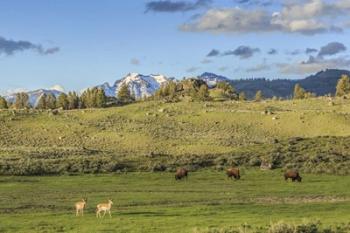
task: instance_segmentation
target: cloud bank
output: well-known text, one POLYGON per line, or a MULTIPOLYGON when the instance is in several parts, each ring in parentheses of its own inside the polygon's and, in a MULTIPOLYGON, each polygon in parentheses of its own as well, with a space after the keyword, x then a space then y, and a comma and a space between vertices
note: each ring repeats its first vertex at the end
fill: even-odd
POLYGON ((334 56, 347 50, 346 46, 339 42, 331 42, 326 45, 322 46, 319 50, 315 49, 307 49, 306 52, 315 52, 319 51, 317 55, 313 56, 309 56, 308 59, 300 62, 291 64, 284 63, 276 64, 282 74, 305 74, 317 72, 324 69, 333 68, 340 68, 338 69, 347 68, 350 66, 350 60, 347 56, 343 56, 335 57, 334 56))
POLYGON ((249 46, 243 45, 242 45, 233 50, 228 50, 221 53, 220 51, 216 49, 212 49, 207 55, 207 57, 227 56, 231 56, 231 55, 239 57, 241 59, 246 59, 251 57, 256 53, 260 52, 260 49, 258 48, 253 48, 249 46))
POLYGON ((205 12, 191 21, 180 26, 180 30, 188 32, 229 33, 233 33, 237 34, 244 33, 262 33, 274 32, 297 33, 307 35, 312 35, 329 32, 341 32, 350 25, 343 23, 345 18, 349 19, 350 9, 350 0, 336 0, 332 1, 320 0, 295 0, 293 1, 287 1, 279 11, 273 12, 268 11, 261 8, 245 9, 237 7, 231 8, 216 8, 210 9, 205 12))

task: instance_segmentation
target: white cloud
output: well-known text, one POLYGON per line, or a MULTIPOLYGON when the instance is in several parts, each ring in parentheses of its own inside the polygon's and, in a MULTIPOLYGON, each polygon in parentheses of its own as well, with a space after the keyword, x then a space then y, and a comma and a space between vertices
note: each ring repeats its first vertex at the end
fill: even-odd
POLYGON ((350 0, 338 0, 330 2, 323 0, 308 0, 300 1, 296 0, 284 4, 280 11, 274 12, 270 12, 260 9, 242 9, 237 7, 231 8, 211 9, 188 23, 181 25, 180 29, 184 31, 222 33, 234 33, 267 32, 280 31, 278 32, 297 33, 311 35, 319 33, 332 32, 341 32, 345 26, 342 22, 345 17, 349 19, 350 9, 350 0), (334 20, 342 18, 342 20, 334 20))
POLYGON ((269 65, 265 63, 260 63, 262 64, 257 64, 257 65, 246 69, 246 72, 252 72, 250 73, 263 71, 265 70, 269 70, 271 69, 270 65, 269 65))

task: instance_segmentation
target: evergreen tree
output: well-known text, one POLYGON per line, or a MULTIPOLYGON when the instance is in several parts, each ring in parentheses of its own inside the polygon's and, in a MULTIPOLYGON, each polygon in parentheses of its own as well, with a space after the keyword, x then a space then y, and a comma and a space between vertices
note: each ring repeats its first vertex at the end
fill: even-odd
POLYGON ((164 85, 161 86, 154 94, 154 98, 159 100, 161 99, 165 99, 171 101, 172 101, 176 100, 176 92, 177 86, 175 82, 174 81, 170 81, 164 85))
POLYGON ((67 110, 69 108, 69 104, 68 97, 65 93, 61 93, 58 97, 56 102, 56 106, 57 108, 61 108, 65 110, 67 110))
POLYGON ((191 86, 187 91, 188 94, 191 98, 193 100, 199 99, 197 93, 198 95, 198 93, 197 89, 193 86, 191 86))
POLYGON ((37 109, 47 109, 47 96, 45 93, 41 95, 38 102, 36 106, 37 109))
POLYGON ((55 95, 54 95, 50 93, 49 93, 46 98, 46 108, 49 109, 55 109, 56 107, 56 99, 55 95))
POLYGON ((96 107, 101 108, 105 107, 106 106, 107 98, 103 89, 97 89, 96 94, 96 107))
POLYGON ((242 101, 246 101, 246 97, 245 92, 240 92, 239 95, 239 100, 242 101))
POLYGON ((262 100, 263 99, 263 95, 261 90, 258 90, 256 93, 255 97, 255 101, 257 101, 257 102, 262 100))
POLYGON ((30 106, 29 102, 29 98, 28 94, 24 92, 19 92, 21 93, 16 93, 16 98, 14 106, 16 109, 20 109, 29 108, 30 106))
POLYGON ((97 88, 96 87, 94 88, 85 90, 82 94, 81 97, 81 103, 82 107, 91 108, 101 108, 105 106, 106 104, 107 98, 103 89, 97 88))
POLYGON ((81 95, 80 99, 81 103, 81 107, 84 108, 91 108, 92 104, 91 91, 92 90, 88 89, 84 91, 81 95))
POLYGON ((345 75, 342 75, 340 79, 338 81, 336 88, 336 96, 340 96, 339 97, 346 95, 350 93, 350 80, 349 76, 345 75))
POLYGON ((295 99, 303 99, 307 96, 305 96, 306 92, 299 84, 296 84, 294 88, 294 92, 293 97, 295 99))
POLYGON ((132 102, 132 97, 127 85, 124 82, 124 85, 123 83, 119 89, 117 97, 118 100, 123 103, 127 103, 132 102))
POLYGON ((237 99, 238 96, 235 90, 235 89, 230 83, 222 81, 223 82, 218 82, 216 86, 216 88, 221 89, 226 97, 226 98, 233 99, 237 99))
POLYGON ((203 84, 204 85, 201 85, 198 91, 197 95, 197 99, 201 101, 205 101, 209 99, 209 93, 208 86, 203 84))
POLYGON ((68 109, 75 109, 79 108, 80 102, 79 97, 76 92, 69 92, 68 95, 67 99, 68 101, 68 109))
POLYGON ((163 95, 169 97, 169 99, 174 99, 176 95, 176 83, 173 81, 171 81, 167 83, 164 88, 163 95))
POLYGON ((233 94, 235 91, 234 87, 229 83, 227 82, 221 81, 223 82, 218 82, 216 86, 217 88, 222 89, 225 93, 229 94, 233 94))
POLYGON ((0 96, 0 109, 8 109, 8 104, 5 98, 0 96))

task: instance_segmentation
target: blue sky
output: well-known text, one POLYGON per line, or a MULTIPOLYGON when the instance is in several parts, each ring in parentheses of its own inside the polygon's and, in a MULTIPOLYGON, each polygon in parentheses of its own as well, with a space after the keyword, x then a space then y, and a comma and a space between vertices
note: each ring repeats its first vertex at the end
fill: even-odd
POLYGON ((78 90, 106 82, 112 83, 130 72, 136 72, 145 74, 158 73, 177 78, 198 75, 206 71, 224 75, 232 79, 257 77, 278 78, 300 78, 325 68, 350 68, 348 48, 350 44, 350 0, 281 0, 171 0, 155 1, 133 0, 125 1, 105 0, 99 1, 73 0, 35 0, 31 1, 15 0, 1 0, 0 5, 2 12, 0 16, 0 94, 23 88, 27 89, 48 88, 59 83, 66 90, 78 90), (215 56, 207 56, 211 50, 218 51, 215 56), (305 53, 306 48, 312 49, 313 53, 305 53), (272 48, 276 54, 268 53, 272 48))

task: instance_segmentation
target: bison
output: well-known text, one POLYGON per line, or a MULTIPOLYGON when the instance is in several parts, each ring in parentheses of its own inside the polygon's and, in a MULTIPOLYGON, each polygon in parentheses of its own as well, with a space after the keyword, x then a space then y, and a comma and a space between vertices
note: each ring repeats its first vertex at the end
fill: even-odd
POLYGON ((240 170, 237 168, 230 168, 228 169, 227 169, 226 173, 229 179, 230 178, 235 178, 237 180, 241 179, 240 178, 240 170))
POLYGON ((180 168, 178 169, 177 170, 175 176, 175 180, 181 180, 181 179, 186 177, 187 179, 188 175, 188 170, 184 168, 180 168))
POLYGON ((302 181, 302 177, 300 176, 298 171, 290 170, 288 172, 287 170, 284 174, 285 181, 288 181, 288 179, 291 179, 293 183, 294 182, 296 181, 300 182, 302 181))

